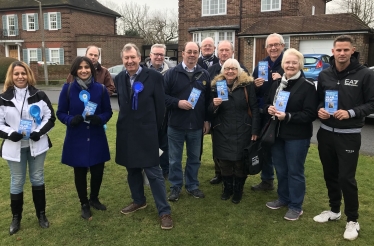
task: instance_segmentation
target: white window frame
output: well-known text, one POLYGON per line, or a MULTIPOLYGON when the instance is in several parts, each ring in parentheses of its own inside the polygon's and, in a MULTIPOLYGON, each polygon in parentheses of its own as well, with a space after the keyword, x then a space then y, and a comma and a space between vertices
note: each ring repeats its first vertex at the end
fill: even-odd
POLYGON ((226 15, 227 13, 227 0, 202 0, 201 10, 202 16, 209 16, 222 15, 226 15), (215 9, 215 5, 217 5, 217 11, 216 13, 212 13, 215 9), (225 6, 222 8, 219 7, 223 4, 225 6), (217 2, 217 4, 214 3, 217 2))
POLYGON ((286 49, 290 48, 290 36, 286 36, 282 35, 282 36, 284 40, 284 48, 286 49))
POLYGON ((282 2, 281 0, 261 0, 261 12, 279 11, 281 10, 281 6, 282 2), (265 3, 267 5, 266 1, 270 1, 270 7, 269 9, 265 9, 264 7, 265 3), (275 2, 278 2, 278 8, 273 8, 273 6, 275 2))
POLYGON ((49 12, 48 15, 48 24, 49 28, 47 29, 52 30, 58 30, 58 17, 57 12, 49 12), (54 15, 55 15, 55 19, 56 17, 55 21, 52 22, 51 20, 51 16, 54 15), (55 28, 52 27, 52 23, 55 23, 55 28))
POLYGON ((16 30, 17 28, 15 24, 16 20, 16 16, 14 15, 7 15, 7 25, 8 35, 6 36, 16 36, 16 32, 17 34, 16 30), (15 29, 11 30, 10 27, 11 27, 10 23, 11 18, 13 19, 13 23, 12 27, 15 29))
MULTIPOLYGON (((218 46, 219 41, 226 40, 231 41, 234 47, 235 47, 235 31, 233 30, 208 30, 204 31, 198 31, 193 33, 193 41, 199 43, 200 46, 202 41, 204 38, 209 37, 213 38, 215 47, 216 46, 217 48, 218 46), (231 35, 231 39, 230 37, 231 35)), ((217 56, 217 50, 216 48, 215 53, 217 56)))
POLYGON ((29 48, 28 50, 27 48, 28 56, 28 63, 29 65, 31 61, 37 61, 38 61, 38 53, 37 48, 29 48), (32 59, 31 55, 31 51, 35 51, 35 56, 36 54, 35 60, 33 56, 33 60, 32 59))
POLYGON ((35 14, 33 13, 31 14, 26 14, 26 19, 27 31, 36 31, 36 25, 35 14), (29 22, 29 19, 30 15, 33 19, 34 17, 34 22, 29 22), (30 24, 34 24, 34 28, 32 28, 34 29, 30 28, 30 24))
POLYGON ((50 62, 54 62, 58 64, 60 63, 60 49, 58 48, 49 48, 49 60, 50 62), (57 51, 57 57, 53 57, 52 55, 53 51, 57 51))

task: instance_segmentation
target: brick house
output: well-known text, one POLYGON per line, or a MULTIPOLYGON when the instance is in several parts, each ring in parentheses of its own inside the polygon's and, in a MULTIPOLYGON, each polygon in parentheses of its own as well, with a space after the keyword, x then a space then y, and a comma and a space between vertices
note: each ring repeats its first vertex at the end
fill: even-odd
POLYGON ((122 48, 125 43, 132 42, 141 47, 143 43, 142 38, 135 38, 116 35, 116 18, 121 17, 118 13, 105 7, 95 0, 42 0, 42 16, 40 16, 39 3, 34 0, 0 0, 0 57, 12 57, 30 63, 30 61, 42 61, 42 35, 44 30, 44 36, 46 52, 46 61, 61 64, 69 65, 77 55, 84 55, 87 45, 97 45, 101 50, 101 63, 107 67, 122 63, 119 55, 122 48))
POLYGON ((310 0, 306 1, 292 0, 262 0, 258 1, 248 0, 179 0, 179 50, 181 50, 185 41, 192 40, 199 43, 206 37, 213 37, 217 45, 220 40, 226 39, 231 41, 235 48, 235 57, 251 71, 260 60, 267 56, 265 48, 265 39, 271 33, 280 33, 284 37, 286 48, 295 48, 304 53, 321 53, 331 55, 331 50, 334 38, 342 34, 351 34, 355 40, 356 50, 360 52, 360 62, 374 65, 374 60, 370 60, 374 55, 369 56, 369 52, 373 54, 374 46, 373 31, 356 16, 351 14, 326 14, 326 3, 332 0, 310 0))

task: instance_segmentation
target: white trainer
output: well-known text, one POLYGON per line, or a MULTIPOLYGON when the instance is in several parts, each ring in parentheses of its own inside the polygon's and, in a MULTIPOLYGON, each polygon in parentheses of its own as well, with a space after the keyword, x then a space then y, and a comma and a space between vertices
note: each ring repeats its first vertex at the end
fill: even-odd
POLYGON ((335 213, 331 211, 323 211, 322 213, 314 217, 313 220, 320 223, 324 223, 329 221, 338 220, 339 220, 341 216, 341 212, 337 213, 335 213))
POLYGON ((344 233, 344 239, 349 240, 354 240, 358 237, 358 233, 360 229, 359 223, 358 222, 348 221, 346 225, 346 229, 344 233))

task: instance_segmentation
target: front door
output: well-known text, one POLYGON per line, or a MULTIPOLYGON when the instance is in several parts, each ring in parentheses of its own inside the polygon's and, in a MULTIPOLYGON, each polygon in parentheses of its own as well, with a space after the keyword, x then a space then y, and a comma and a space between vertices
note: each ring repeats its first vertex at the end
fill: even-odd
POLYGON ((18 60, 19 59, 18 56, 18 46, 16 45, 9 45, 9 57, 14 58, 18 60))
POLYGON ((256 43, 255 60, 255 66, 257 66, 259 61, 260 61, 267 57, 268 55, 265 48, 265 44, 266 38, 256 38, 256 43))

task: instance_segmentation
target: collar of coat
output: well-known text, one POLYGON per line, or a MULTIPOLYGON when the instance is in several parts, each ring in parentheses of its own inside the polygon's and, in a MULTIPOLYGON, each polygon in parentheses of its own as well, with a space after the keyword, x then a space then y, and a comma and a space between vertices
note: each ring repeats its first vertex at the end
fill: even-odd
MULTIPOLYGON (((239 87, 244 87, 248 85, 254 81, 253 77, 248 75, 244 70, 233 83, 232 91, 239 87)), ((223 74, 222 73, 218 75, 212 80, 211 87, 216 86, 216 82, 221 80, 225 80, 225 78, 223 74)))
MULTIPOLYGON (((9 101, 14 97, 14 91, 13 93, 14 87, 15 86, 9 86, 5 92, 1 94, 1 97, 6 100, 10 100, 9 101)), ((28 84, 28 89, 30 97, 35 95, 39 90, 34 87, 35 86, 29 85, 28 84)))

